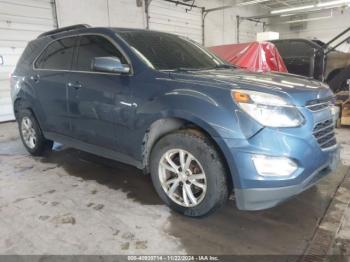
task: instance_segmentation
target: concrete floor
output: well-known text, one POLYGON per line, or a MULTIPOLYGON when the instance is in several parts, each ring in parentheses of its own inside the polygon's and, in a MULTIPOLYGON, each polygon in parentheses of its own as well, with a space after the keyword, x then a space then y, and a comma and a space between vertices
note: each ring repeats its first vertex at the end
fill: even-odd
MULTIPOLYGON (((335 255, 350 256, 350 208, 349 205, 344 214, 343 220, 335 237, 332 252, 335 255)), ((338 140, 341 144, 342 155, 343 159, 343 163, 350 166, 350 128, 344 129, 338 129, 338 140)))
MULTIPOLYGON (((257 212, 245 212, 237 210, 232 199, 223 209, 211 216, 203 219, 190 219, 174 213, 163 205, 153 188, 149 177, 143 175, 135 168, 128 166, 76 150, 58 147, 46 157, 31 157, 24 149, 20 141, 15 123, 0 124, 0 254, 204 254, 302 254, 311 238, 318 222, 322 217, 337 187, 349 170, 346 166, 340 164, 336 172, 323 180, 315 187, 293 199, 273 209, 257 212)), ((342 145, 342 161, 346 164, 350 164, 350 129, 338 130, 338 138, 342 145)))

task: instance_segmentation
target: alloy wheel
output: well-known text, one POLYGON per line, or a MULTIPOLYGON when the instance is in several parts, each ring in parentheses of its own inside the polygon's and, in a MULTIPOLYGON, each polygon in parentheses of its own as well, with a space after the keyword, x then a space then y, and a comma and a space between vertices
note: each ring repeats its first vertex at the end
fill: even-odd
POLYGON ((33 122, 32 121, 29 117, 26 116, 22 118, 21 125, 21 131, 23 138, 24 141, 26 145, 27 146, 31 149, 34 149, 37 143, 37 134, 33 126, 33 122))
POLYGON ((200 163, 192 154, 185 150, 181 149, 170 149, 161 157, 159 165, 159 176, 160 182, 164 191, 171 200, 180 205, 186 207, 193 207, 199 205, 204 198, 207 190, 207 182, 205 172, 200 163))

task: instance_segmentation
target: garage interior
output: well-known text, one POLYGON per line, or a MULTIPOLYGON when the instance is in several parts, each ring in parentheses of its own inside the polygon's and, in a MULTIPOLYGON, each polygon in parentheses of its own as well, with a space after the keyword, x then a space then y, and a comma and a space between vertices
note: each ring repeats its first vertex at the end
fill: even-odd
MULTIPOLYGON (((63 27, 78 24, 87 24, 94 27, 119 27, 155 30, 185 36, 207 47, 254 42, 260 37, 265 41, 280 39, 297 39, 320 40, 325 44, 344 31, 336 50, 350 54, 350 34, 346 31, 350 25, 350 1, 346 0, 181 0, 10 0, 0 0, 0 219, 0 255, 226 255, 280 255, 279 261, 300 261, 302 255, 350 255, 350 167, 350 135, 349 122, 339 122, 335 132, 340 149, 340 162, 335 171, 315 186, 279 206, 264 211, 241 211, 236 208, 233 195, 224 207, 211 216, 199 219, 191 219, 177 214, 164 205, 153 188, 151 178, 136 168, 61 145, 55 143, 53 151, 44 157, 31 157, 22 145, 13 111, 9 78, 28 42, 44 32, 63 27)), ((339 107, 349 99, 350 81, 344 92, 348 98, 338 104, 339 107)))

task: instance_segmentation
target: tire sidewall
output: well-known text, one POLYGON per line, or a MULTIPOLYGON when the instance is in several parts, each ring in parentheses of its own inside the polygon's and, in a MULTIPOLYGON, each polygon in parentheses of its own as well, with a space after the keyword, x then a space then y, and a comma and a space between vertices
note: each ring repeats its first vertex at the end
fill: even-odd
MULTIPOLYGON (((226 186, 225 172, 220 158, 217 152, 209 145, 197 137, 182 133, 173 133, 161 139, 154 148, 151 153, 151 159, 150 163, 151 175, 153 183, 158 194, 167 205, 176 211, 187 216, 200 217, 208 214, 215 209, 222 196, 220 194, 223 189, 222 187, 223 182, 226 186), (201 164, 206 176, 207 187, 206 194, 202 201, 196 207, 184 207, 172 201, 164 191, 159 179, 159 164, 163 155, 170 149, 180 149, 185 150, 193 155, 201 164)), ((224 195, 228 195, 225 192, 224 195)))
POLYGON ((18 123, 20 136, 23 144, 28 152, 35 155, 36 153, 37 155, 38 151, 41 151, 40 148, 45 142, 40 128, 35 118, 32 113, 28 110, 21 110, 19 114, 18 123), (37 142, 34 148, 32 148, 28 147, 24 139, 22 132, 22 120, 24 117, 28 117, 32 122, 33 128, 35 130, 36 134, 37 142))

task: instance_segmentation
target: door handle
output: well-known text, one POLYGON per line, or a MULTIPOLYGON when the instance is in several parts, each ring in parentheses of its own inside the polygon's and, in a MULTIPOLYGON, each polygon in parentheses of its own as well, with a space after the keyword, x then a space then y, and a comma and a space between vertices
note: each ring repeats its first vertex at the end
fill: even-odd
POLYGON ((37 75, 34 75, 29 78, 36 83, 38 83, 40 81, 40 77, 37 73, 37 75))
POLYGON ((73 88, 78 89, 82 87, 82 84, 81 83, 77 81, 78 82, 71 83, 73 82, 70 82, 68 83, 68 87, 72 87, 73 88))

